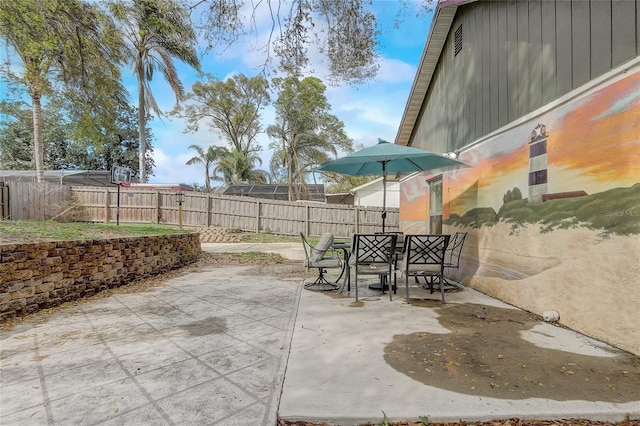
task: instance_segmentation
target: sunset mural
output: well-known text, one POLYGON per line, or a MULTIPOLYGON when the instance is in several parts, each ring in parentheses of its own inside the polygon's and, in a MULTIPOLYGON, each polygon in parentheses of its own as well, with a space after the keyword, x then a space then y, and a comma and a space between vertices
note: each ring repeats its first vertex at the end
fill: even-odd
POLYGON ((640 73, 635 73, 604 89, 591 94, 582 101, 579 107, 572 109, 566 108, 566 114, 561 115, 554 124, 555 130, 549 141, 549 151, 554 153, 549 158, 550 165, 556 166, 560 172, 566 170, 578 171, 585 181, 601 189, 619 186, 629 186, 637 182, 640 175, 640 73))
MULTIPOLYGON (((548 131, 547 153, 549 193, 585 192, 591 194, 619 187, 628 187, 640 181, 640 72, 635 72, 601 89, 585 95, 578 99, 486 140, 468 150, 461 152, 459 159, 473 167, 443 174, 444 202, 443 211, 445 218, 452 213, 461 216, 466 212, 477 207, 490 207, 498 211, 503 203, 503 196, 507 191, 518 188, 526 199, 528 193, 529 145, 532 130, 542 122, 548 131)), ((428 174, 407 178, 402 184, 400 220, 408 222, 426 221, 428 208, 428 174)))

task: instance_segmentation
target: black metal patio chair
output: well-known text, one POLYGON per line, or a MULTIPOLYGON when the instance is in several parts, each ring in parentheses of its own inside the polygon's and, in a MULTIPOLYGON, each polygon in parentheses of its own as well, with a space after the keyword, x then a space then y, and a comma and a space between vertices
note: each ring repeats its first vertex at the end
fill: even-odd
POLYGON ((350 267, 354 269, 355 273, 355 297, 358 302, 358 286, 359 276, 364 275, 376 275, 381 277, 382 282, 381 284, 384 292, 384 280, 391 278, 393 256, 395 251, 397 235, 393 234, 353 234, 352 251, 350 259, 350 267))
POLYGON ((323 233, 318 243, 314 246, 310 245, 303 233, 300 233, 300 235, 305 253, 305 260, 304 264, 307 269, 318 268, 318 276, 314 282, 304 284, 304 288, 313 291, 329 291, 337 289, 337 285, 328 281, 326 277, 327 269, 343 269, 342 261, 335 250, 332 247, 334 237, 332 233, 323 233))
MULTIPOLYGON (((396 285, 397 277, 397 273, 405 277, 406 298, 408 302, 410 298, 409 289, 409 277, 424 277, 429 287, 431 293, 433 293, 433 286, 434 282, 442 283, 444 279, 444 272, 445 252, 449 242, 450 235, 407 235, 402 253, 396 257, 394 275, 394 286, 396 285)), ((440 286, 442 302, 444 305, 445 301, 444 286, 440 286)))
MULTIPOLYGON (((459 271, 460 263, 460 259, 464 243, 467 236, 467 232, 456 232, 451 239, 445 253, 445 259, 444 263, 445 269, 455 269, 457 274, 459 271)), ((459 288, 457 284, 448 280, 444 276, 443 283, 450 288, 457 289, 459 288)))

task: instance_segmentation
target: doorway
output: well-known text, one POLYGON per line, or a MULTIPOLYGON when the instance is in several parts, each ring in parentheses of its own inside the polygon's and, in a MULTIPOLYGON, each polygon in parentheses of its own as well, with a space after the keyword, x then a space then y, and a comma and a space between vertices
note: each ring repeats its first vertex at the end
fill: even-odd
POLYGON ((429 188, 429 232, 432 234, 442 234, 442 212, 443 208, 442 185, 442 175, 430 180, 427 180, 427 184, 429 188))

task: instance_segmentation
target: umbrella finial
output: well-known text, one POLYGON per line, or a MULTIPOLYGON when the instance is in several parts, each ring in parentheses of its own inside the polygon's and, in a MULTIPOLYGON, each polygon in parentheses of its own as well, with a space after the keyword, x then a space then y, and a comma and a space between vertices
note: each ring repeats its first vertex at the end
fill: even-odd
POLYGON ((378 137, 379 142, 378 142, 379 144, 386 143, 391 143, 383 139, 379 138, 378 137))

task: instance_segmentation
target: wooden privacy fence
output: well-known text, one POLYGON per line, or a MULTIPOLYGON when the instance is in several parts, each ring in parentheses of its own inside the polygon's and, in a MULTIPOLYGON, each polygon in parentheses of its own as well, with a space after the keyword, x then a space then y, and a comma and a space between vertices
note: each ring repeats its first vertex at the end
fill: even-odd
POLYGON ((2 219, 23 220, 46 220, 58 217, 72 210, 70 203, 72 191, 71 187, 63 185, 43 183, 23 182, 0 182, 0 193, 1 191, 0 199, 2 219))
POLYGON ((4 182, 0 182, 0 220, 10 219, 9 204, 9 189, 8 185, 4 182))
MULTIPOLYGON (((215 226, 253 232, 264 232, 286 235, 298 235, 301 231, 306 235, 320 235, 324 232, 330 232, 339 237, 348 237, 354 233, 372 233, 381 231, 382 208, 338 205, 310 202, 292 202, 245 197, 216 195, 198 192, 186 192, 182 206, 182 225, 189 227, 200 227, 215 226)), ((65 214, 73 213, 74 220, 108 223, 164 223, 174 225, 179 225, 179 209, 176 192, 169 191, 132 189, 128 188, 72 186, 9 182, 9 194, 11 203, 11 220, 46 220, 65 214)), ((387 209, 386 231, 399 231, 399 211, 396 207, 387 209)))
MULTIPOLYGON (((185 199, 182 205, 182 225, 187 226, 216 226, 254 232, 265 232, 286 235, 296 235, 302 232, 308 235, 319 235, 325 232, 332 232, 335 236, 348 237, 355 232, 370 233, 381 231, 382 208, 369 208, 319 203, 309 203, 259 199, 250 197, 225 196, 196 192, 185 192, 185 199)), ((120 189, 118 210, 118 188, 74 187, 71 193, 87 212, 87 220, 98 222, 143 222, 179 224, 179 209, 176 193, 169 191, 120 189)), ((391 231, 399 229, 399 210, 395 208, 387 210, 386 229, 391 231)))

